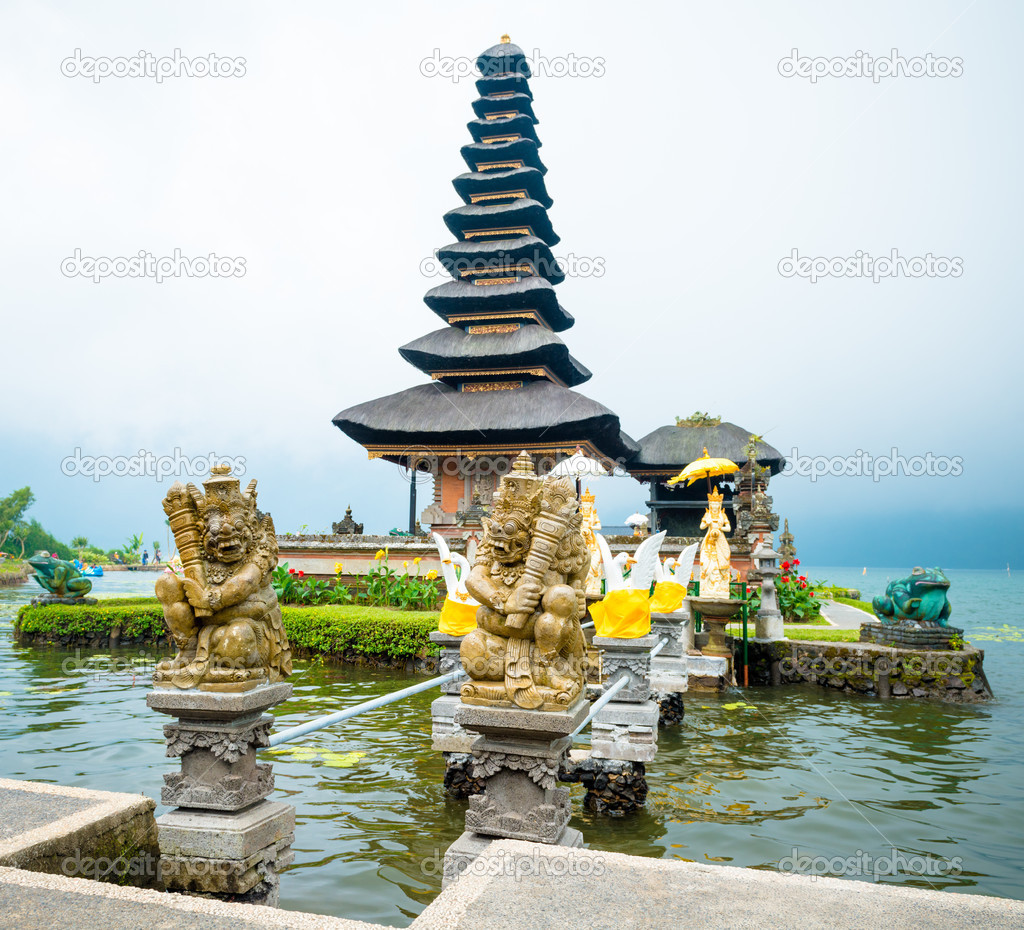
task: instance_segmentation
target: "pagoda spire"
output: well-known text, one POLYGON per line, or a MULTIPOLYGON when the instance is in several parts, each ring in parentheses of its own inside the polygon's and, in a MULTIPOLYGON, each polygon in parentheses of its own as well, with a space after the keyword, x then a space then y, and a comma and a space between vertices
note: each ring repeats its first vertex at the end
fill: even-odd
MULTIPOLYGON (((560 241, 547 214, 553 203, 547 191, 530 85, 531 71, 523 50, 506 35, 476 58, 478 98, 472 103, 474 118, 467 125, 471 140, 460 149, 468 170, 452 180, 461 203, 442 217, 455 241, 439 250, 438 258, 452 279, 428 291, 423 301, 446 325, 399 348, 402 357, 431 377, 433 382, 346 409, 333 418, 338 428, 366 447, 370 455, 408 464, 413 447, 421 464, 424 449, 438 456, 489 456, 513 461, 519 452, 560 457, 577 451, 606 460, 629 458, 638 448, 620 429, 618 418, 609 409, 568 389, 591 378, 590 371, 574 358, 558 334, 572 327, 574 319, 559 303, 555 291, 565 277, 551 250, 560 241)), ((423 518, 437 530, 469 513, 469 503, 488 498, 485 479, 472 479, 461 492, 435 462, 435 501, 423 518)))

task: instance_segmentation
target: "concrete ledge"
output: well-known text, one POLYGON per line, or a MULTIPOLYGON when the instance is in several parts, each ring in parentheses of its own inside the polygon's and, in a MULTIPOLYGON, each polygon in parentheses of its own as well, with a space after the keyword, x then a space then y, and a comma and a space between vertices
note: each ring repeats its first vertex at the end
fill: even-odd
POLYGON ((957 930, 973 926, 994 930, 1024 926, 1024 902, 976 895, 949 893, 839 879, 780 874, 768 871, 636 857, 587 849, 570 849, 499 839, 485 848, 477 860, 469 864, 461 878, 445 889, 412 925, 412 930, 452 930, 484 927, 488 930, 520 930, 527 927, 606 928, 617 930, 684 927, 719 928, 756 927, 760 930, 791 930, 795 928, 871 928, 957 930))
POLYGON ((65 927, 81 930, 134 930, 145 927, 185 930, 239 930, 243 928, 272 930, 381 930, 378 925, 326 916, 161 892, 0 867, 0 909, 4 926, 27 930, 50 930, 65 927))
MULTIPOLYGON (((0 779, 0 865, 54 874, 74 874, 74 869, 84 860, 101 858, 114 862, 123 860, 125 870, 133 860, 157 856, 157 830, 153 813, 156 802, 144 796, 6 779, 0 779)), ((111 874, 110 881, 120 880, 124 874, 111 874)))

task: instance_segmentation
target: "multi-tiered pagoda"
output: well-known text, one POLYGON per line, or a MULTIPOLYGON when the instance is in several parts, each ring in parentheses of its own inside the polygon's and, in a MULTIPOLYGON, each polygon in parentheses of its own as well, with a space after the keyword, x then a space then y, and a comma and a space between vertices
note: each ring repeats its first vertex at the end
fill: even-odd
POLYGON ((529 84, 530 70, 523 51, 506 37, 477 58, 479 98, 472 104, 476 118, 467 124, 473 141, 460 150, 470 170, 453 179, 454 188, 465 204, 445 214, 444 223, 457 240, 437 254, 453 280, 427 291, 424 301, 447 325, 399 348, 404 359, 431 376, 432 382, 343 410, 332 421, 371 455, 434 473, 434 497, 420 519, 435 530, 452 535, 478 524, 503 472, 522 449, 533 455, 539 467, 578 450, 603 460, 629 457, 638 447, 621 432, 618 418, 611 410, 570 389, 592 376, 570 353, 558 334, 573 325, 574 319, 558 302, 554 289, 565 277, 550 250, 559 240, 546 213, 553 203, 546 190, 529 84))

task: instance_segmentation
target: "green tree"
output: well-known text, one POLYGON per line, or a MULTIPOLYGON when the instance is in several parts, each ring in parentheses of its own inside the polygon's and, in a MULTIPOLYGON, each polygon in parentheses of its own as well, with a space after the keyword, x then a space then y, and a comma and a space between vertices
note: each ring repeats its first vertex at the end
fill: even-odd
POLYGON ((72 549, 79 550, 89 548, 89 542, 86 536, 77 536, 71 539, 70 545, 72 549))
POLYGON ((30 487, 26 486, 13 492, 5 498, 0 499, 0 547, 3 547, 15 526, 22 522, 22 518, 26 510, 31 506, 35 499, 30 487))
POLYGON ((125 563, 130 565, 139 563, 142 560, 140 555, 143 545, 143 535, 141 534, 134 534, 127 539, 123 547, 123 554, 125 563))

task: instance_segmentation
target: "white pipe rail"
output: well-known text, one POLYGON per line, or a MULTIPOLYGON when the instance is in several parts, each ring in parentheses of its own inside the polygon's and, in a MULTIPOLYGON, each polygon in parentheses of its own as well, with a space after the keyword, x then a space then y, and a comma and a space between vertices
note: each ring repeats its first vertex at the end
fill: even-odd
POLYGON ((269 746, 275 746, 315 731, 424 691, 440 686, 464 675, 464 670, 460 668, 452 672, 382 696, 342 710, 281 731, 272 735, 269 741, 269 746))

